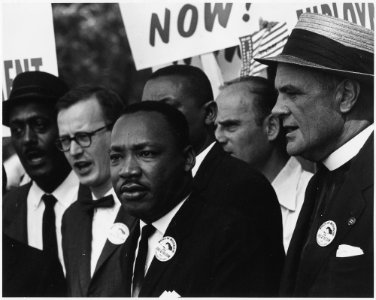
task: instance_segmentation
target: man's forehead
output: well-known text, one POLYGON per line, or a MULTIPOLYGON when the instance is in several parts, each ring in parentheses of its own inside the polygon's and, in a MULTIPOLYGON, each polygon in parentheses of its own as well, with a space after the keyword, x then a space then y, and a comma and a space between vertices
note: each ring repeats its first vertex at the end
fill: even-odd
POLYGON ((49 105, 45 103, 42 103, 36 100, 29 100, 31 101, 26 100, 17 104, 13 106, 9 113, 9 119, 10 121, 19 120, 23 120, 36 117, 55 118, 55 114, 52 105, 49 105))

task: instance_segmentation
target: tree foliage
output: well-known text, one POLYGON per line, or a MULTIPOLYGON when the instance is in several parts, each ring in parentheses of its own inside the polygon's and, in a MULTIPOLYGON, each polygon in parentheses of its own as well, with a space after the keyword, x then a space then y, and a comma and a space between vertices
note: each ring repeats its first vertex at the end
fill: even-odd
POLYGON ((118 4, 112 3, 71 3, 69 4, 52 4, 59 74, 72 87, 85 84, 103 85, 118 92, 127 104, 139 101, 143 86, 150 70, 136 72, 134 63, 125 31, 118 4))

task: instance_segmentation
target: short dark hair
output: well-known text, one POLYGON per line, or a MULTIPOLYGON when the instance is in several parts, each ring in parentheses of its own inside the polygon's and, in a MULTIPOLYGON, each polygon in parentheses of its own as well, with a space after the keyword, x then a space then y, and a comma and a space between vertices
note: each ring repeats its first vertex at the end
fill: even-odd
POLYGON ((272 109, 276 103, 278 95, 276 90, 272 81, 262 77, 254 76, 248 76, 246 77, 241 77, 226 83, 223 88, 239 83, 246 83, 246 86, 249 92, 260 96, 253 101, 255 109, 256 121, 256 125, 261 126, 264 119, 271 113, 272 109))
POLYGON ((178 110, 170 105, 162 102, 152 101, 147 100, 138 103, 132 104, 125 108, 123 112, 122 116, 136 113, 141 112, 155 112, 161 114, 167 122, 175 139, 177 147, 182 151, 186 146, 190 145, 189 134, 189 129, 188 124, 184 115, 178 110))
POLYGON ((184 91, 186 94, 191 96, 198 100, 201 105, 208 102, 214 100, 211 84, 208 78, 204 72, 199 68, 187 65, 172 65, 157 70, 150 76, 148 80, 156 79, 156 78, 164 76, 175 76, 184 78, 187 84, 184 91))
POLYGON ((59 113, 60 110, 66 109, 79 102, 84 101, 93 96, 97 98, 100 105, 102 109, 103 115, 105 119, 108 124, 113 124, 120 116, 125 106, 124 102, 117 93, 110 89, 101 86, 83 85, 70 90, 56 102, 56 109, 59 113))

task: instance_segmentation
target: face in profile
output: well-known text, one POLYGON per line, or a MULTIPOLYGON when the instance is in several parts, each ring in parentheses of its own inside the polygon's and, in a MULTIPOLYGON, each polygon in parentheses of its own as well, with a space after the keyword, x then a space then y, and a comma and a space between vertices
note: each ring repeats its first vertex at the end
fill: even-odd
POLYGON ((206 112, 205 105, 186 92, 187 86, 186 80, 182 77, 176 76, 163 76, 149 80, 146 84, 143 91, 142 100, 160 101, 168 104, 174 107, 183 113, 187 120, 189 126, 190 140, 194 147, 201 146, 206 137, 206 131, 205 124, 206 112))
POLYGON ((81 133, 89 133, 97 130, 103 128, 91 136, 91 144, 87 147, 82 147, 75 141, 71 141, 69 151, 64 152, 68 161, 79 178, 81 183, 92 188, 104 188, 103 192, 106 192, 111 186, 108 151, 110 144, 110 139, 111 135, 109 130, 103 127, 108 125, 103 115, 101 106, 96 98, 93 97, 86 100, 78 102, 67 108, 61 110, 58 114, 58 118, 59 134, 60 138, 71 137, 81 133))
POLYGON ((110 159, 112 183, 117 194, 124 208, 133 215, 147 222, 153 222, 169 211, 181 200, 182 192, 186 187, 187 178, 191 178, 190 171, 193 165, 194 157, 192 148, 179 149, 174 136, 169 125, 162 114, 155 112, 138 112, 122 116, 116 123, 113 129, 111 139, 110 159))
POLYGON ((57 175, 68 166, 64 156, 55 146, 55 141, 58 136, 58 131, 56 121, 56 117, 52 107, 50 107, 44 103, 34 101, 20 104, 11 109, 9 117, 9 124, 12 142, 16 152, 27 174, 35 181, 51 178, 51 176, 58 177, 57 175))
POLYGON ((238 158, 254 166, 261 165, 268 156, 272 146, 268 139, 266 124, 263 119, 258 121, 256 111, 255 102, 259 96, 249 92, 246 83, 236 83, 225 88, 219 95, 216 100, 218 110, 215 122, 216 127, 215 134, 216 138, 224 150, 233 156, 238 158))
POLYGON ((331 89, 324 87, 323 83, 318 80, 320 74, 312 70, 287 64, 279 64, 277 70, 275 85, 279 93, 277 102, 272 112, 281 116, 284 129, 286 131, 287 151, 290 155, 300 155, 315 162, 323 159, 338 147, 337 143, 344 125, 344 120, 339 108, 339 103, 336 103, 335 88, 331 89))

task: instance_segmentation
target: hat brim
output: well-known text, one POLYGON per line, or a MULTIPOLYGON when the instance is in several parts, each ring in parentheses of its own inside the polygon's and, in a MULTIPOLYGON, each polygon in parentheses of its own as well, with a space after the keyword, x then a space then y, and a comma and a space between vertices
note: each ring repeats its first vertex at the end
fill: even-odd
POLYGON ((58 99, 55 97, 48 96, 44 96, 39 94, 29 93, 30 94, 25 94, 21 96, 9 98, 8 100, 2 102, 2 108, 3 112, 2 119, 2 124, 9 127, 9 114, 11 110, 14 106, 19 105, 23 103, 32 101, 35 102, 42 102, 48 105, 50 105, 54 106, 56 103, 58 99))
POLYGON ((311 68, 327 72, 336 74, 340 76, 347 77, 363 81, 369 82, 374 80, 374 75, 372 74, 349 71, 331 68, 310 62, 294 56, 281 54, 274 57, 264 58, 255 58, 255 60, 261 63, 272 67, 276 67, 278 63, 283 63, 295 65, 303 67, 311 68))

